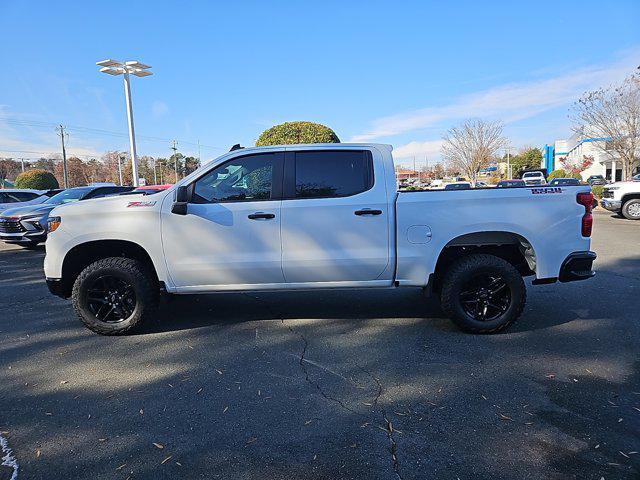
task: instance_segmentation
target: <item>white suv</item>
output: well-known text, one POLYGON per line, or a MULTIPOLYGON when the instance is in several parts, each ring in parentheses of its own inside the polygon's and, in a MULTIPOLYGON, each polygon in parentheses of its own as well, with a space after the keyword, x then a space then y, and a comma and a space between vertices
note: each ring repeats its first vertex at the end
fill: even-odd
POLYGON ((627 219, 636 220, 640 220, 640 174, 633 176, 631 181, 620 182, 616 182, 603 188, 601 206, 606 209, 622 215, 627 219))

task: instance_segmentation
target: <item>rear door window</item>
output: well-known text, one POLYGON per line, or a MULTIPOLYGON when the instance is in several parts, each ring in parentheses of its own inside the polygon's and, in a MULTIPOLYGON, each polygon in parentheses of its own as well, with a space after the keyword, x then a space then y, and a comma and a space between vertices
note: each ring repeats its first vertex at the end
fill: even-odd
POLYGON ((352 196, 370 189, 373 185, 373 173, 371 152, 362 150, 356 151, 339 150, 333 151, 326 150, 322 151, 303 151, 295 153, 295 185, 294 198, 328 198, 352 196))

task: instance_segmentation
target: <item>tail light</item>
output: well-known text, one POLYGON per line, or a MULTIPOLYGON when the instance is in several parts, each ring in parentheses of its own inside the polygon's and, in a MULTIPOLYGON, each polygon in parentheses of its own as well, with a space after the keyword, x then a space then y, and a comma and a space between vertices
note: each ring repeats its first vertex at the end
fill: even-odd
POLYGON ((583 237, 590 237, 592 232, 593 220, 592 211, 593 207, 594 195, 590 192, 577 193, 577 203, 583 205, 585 209, 585 212, 582 218, 581 231, 583 237))

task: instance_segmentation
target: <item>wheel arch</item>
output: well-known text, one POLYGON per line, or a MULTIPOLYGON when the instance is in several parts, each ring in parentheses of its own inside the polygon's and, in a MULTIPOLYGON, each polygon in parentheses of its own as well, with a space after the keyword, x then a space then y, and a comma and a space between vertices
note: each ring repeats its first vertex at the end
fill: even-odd
POLYGON ((632 193, 628 193, 623 195, 621 200, 621 204, 624 205, 627 201, 636 199, 636 200, 640 199, 640 192, 634 192, 632 193))
POLYGON ((531 243, 522 235, 514 232, 506 231, 484 231, 461 234, 449 241, 441 250, 437 259, 434 271, 429 281, 432 289, 436 291, 440 290, 442 280, 449 266, 459 258, 476 253, 490 254, 505 260, 514 266, 523 277, 535 275, 537 263, 535 250, 531 243))
POLYGON ((131 258, 140 261, 148 270, 153 275, 156 282, 158 281, 158 276, 157 271, 149 253, 140 245, 134 242, 126 240, 102 240, 88 241, 77 245, 70 249, 65 255, 62 265, 62 272, 60 290, 61 296, 68 299, 71 295, 73 284, 78 275, 85 267, 98 260, 103 258, 114 257, 122 257, 131 258))

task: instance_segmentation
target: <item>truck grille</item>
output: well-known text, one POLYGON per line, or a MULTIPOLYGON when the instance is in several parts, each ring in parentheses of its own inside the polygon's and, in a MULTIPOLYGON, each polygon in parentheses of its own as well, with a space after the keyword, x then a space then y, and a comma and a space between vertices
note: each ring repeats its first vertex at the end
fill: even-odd
POLYGON ((605 188, 604 190, 603 188, 602 198, 613 198, 613 191, 605 188))
POLYGON ((0 218, 0 233, 19 233, 27 231, 18 220, 16 220, 5 218, 0 218))

